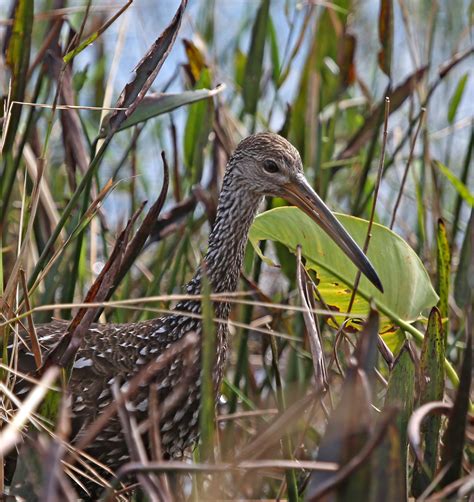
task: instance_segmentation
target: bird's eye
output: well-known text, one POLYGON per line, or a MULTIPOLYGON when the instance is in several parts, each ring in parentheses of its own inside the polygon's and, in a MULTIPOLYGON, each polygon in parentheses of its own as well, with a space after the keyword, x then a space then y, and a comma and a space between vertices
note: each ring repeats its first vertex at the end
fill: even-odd
POLYGON ((266 160, 263 165, 265 171, 269 173, 275 173, 279 171, 278 165, 277 165, 275 161, 271 160, 266 160))

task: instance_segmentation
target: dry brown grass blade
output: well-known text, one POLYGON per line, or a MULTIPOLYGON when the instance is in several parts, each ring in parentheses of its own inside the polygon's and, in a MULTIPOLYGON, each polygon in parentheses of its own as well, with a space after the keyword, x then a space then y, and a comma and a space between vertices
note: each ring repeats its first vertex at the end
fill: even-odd
MULTIPOLYGON (((88 167, 90 160, 85 144, 83 131, 79 117, 78 110, 69 108, 60 111, 60 115, 62 130, 62 135, 65 152, 69 153, 66 157, 66 162, 71 170, 76 164, 83 175, 88 167)), ((61 88, 61 93, 60 104, 67 105, 74 105, 75 103, 72 76, 72 70, 69 66, 64 72, 61 88)), ((70 171, 70 178, 73 182, 73 188, 75 182, 70 171)))
MULTIPOLYGON (((196 377, 192 367, 195 363, 193 359, 194 352, 191 350, 186 350, 182 356, 184 370, 179 383, 174 387, 172 392, 167 396, 159 406, 159 418, 161 422, 165 422, 169 417, 171 413, 175 413, 179 407, 187 397, 189 387, 196 377)), ((154 424, 152 422, 152 418, 149 410, 149 417, 139 424, 140 433, 143 434, 151 430, 154 426, 159 425, 159 421, 154 424)))
MULTIPOLYGON (((41 205, 50 221, 51 228, 54 228, 58 224, 60 217, 50 189, 46 183, 42 183, 40 187, 40 197, 41 205)), ((31 146, 28 142, 23 149, 23 156, 28 173, 32 179, 36 179, 38 174, 38 162, 31 146)), ((65 239, 67 234, 63 230, 60 235, 65 239)))
MULTIPOLYGON (((90 163, 90 158, 86 144, 86 140, 83 128, 79 116, 79 111, 75 108, 71 108, 75 105, 76 100, 73 83, 73 70, 71 65, 64 67, 63 61, 61 57, 61 48, 56 44, 49 53, 49 66, 52 77, 57 80, 61 79, 60 94, 58 104, 68 107, 60 110, 60 116, 62 137, 65 154, 65 163, 67 170, 70 185, 74 191, 76 187, 76 167, 78 167, 82 175, 86 172, 90 163)), ((97 198, 97 190, 93 184, 91 187, 91 199, 97 198)))
MULTIPOLYGON (((63 58, 66 63, 69 63, 72 59, 89 45, 93 43, 98 38, 121 16, 129 7, 132 4, 133 0, 128 0, 116 13, 101 26, 85 40, 77 45, 79 46, 68 53, 63 58)), ((76 41, 79 41, 80 37, 79 35, 76 41)), ((85 17, 87 19, 87 11, 85 17)))
POLYGON ((413 157, 416 143, 418 136, 422 126, 424 117, 426 112, 426 108, 422 108, 420 112, 419 120, 418 125, 413 138, 410 149, 409 155, 402 178, 396 201, 393 209, 392 216, 389 228, 393 229, 398 209, 403 193, 409 170, 413 157))
POLYGON ((278 471, 291 469, 311 471, 319 471, 334 472, 338 470, 338 464, 330 462, 307 461, 293 460, 275 460, 271 459, 267 460, 240 461, 235 463, 220 463, 216 464, 194 463, 189 463, 177 461, 155 462, 145 465, 138 463, 128 463, 121 467, 117 474, 117 480, 122 479, 131 474, 142 472, 170 472, 193 473, 215 473, 233 471, 248 471, 255 470, 278 471))
POLYGON ((61 16, 57 18, 52 20, 49 27, 47 31, 47 35, 38 51, 35 56, 35 57, 28 70, 27 77, 29 79, 38 65, 43 63, 45 58, 46 54, 57 40, 59 36, 64 20, 61 16))
POLYGON ((276 418, 272 423, 265 426, 265 430, 258 434, 256 438, 242 449, 236 457, 236 462, 261 457, 270 448, 274 446, 281 438, 284 432, 289 432, 288 428, 298 420, 306 409, 314 402, 320 399, 322 395, 322 388, 310 393, 287 408, 285 412, 276 418))
MULTIPOLYGON (((113 481, 115 486, 122 479, 130 475, 142 472, 173 473, 206 473, 210 474, 217 473, 224 473, 232 471, 253 471, 260 470, 272 472, 276 471, 279 472, 290 469, 312 471, 320 471, 335 472, 338 468, 338 464, 326 462, 290 460, 271 460, 242 461, 237 463, 221 463, 217 464, 203 463, 189 463, 177 461, 155 462, 145 465, 138 463, 128 463, 121 467, 117 474, 117 479, 113 481)), ((102 499, 107 502, 113 500, 113 492, 110 488, 102 499)))
MULTIPOLYGON (((31 349, 34 355, 35 363, 38 370, 42 365, 42 356, 32 316, 31 314, 27 314, 28 328, 28 333, 30 338, 31 344, 31 349)), ((31 307, 29 299, 25 273, 23 269, 20 269, 20 274, 21 282, 24 294, 25 307, 27 311, 31 311, 31 307)))
POLYGON ((65 443, 70 432, 70 404, 67 397, 63 396, 60 403, 56 432, 56 437, 47 446, 45 454, 45 461, 44 478, 40 500, 46 500, 49 502, 59 502, 65 495, 67 500, 74 500, 74 492, 68 481, 62 468, 61 461, 65 451, 65 443), (58 489, 63 492, 61 498, 58 489))
MULTIPOLYGON (((360 128, 349 141, 347 146, 337 155, 338 160, 351 158, 356 155, 363 146, 370 138, 377 125, 379 117, 383 115, 381 112, 386 105, 382 102, 372 111, 360 128)), ((393 114, 404 102, 411 94, 417 85, 424 76, 428 67, 424 66, 415 72, 389 94, 391 105, 390 113, 393 114)))
POLYGON ((160 421, 160 413, 158 401, 158 384, 154 383, 150 386, 149 399, 148 397, 149 408, 148 412, 150 421, 149 434, 151 457, 152 461, 162 461, 162 449, 159 425, 160 421))
POLYGON ((0 298, 0 309, 2 309, 4 305, 4 299, 10 298, 17 285, 19 271, 24 265, 29 247, 29 243, 33 230, 33 226, 39 201, 40 193, 40 189, 44 168, 44 164, 42 161, 38 161, 38 168, 37 177, 34 181, 34 185, 31 196, 31 200, 29 212, 29 218, 27 227, 23 241, 18 255, 15 262, 2 295, 0 298))
MULTIPOLYGON (((132 306, 141 306, 138 308, 145 308, 141 305, 152 302, 178 302, 184 300, 200 300, 204 297, 201 295, 179 294, 172 294, 168 295, 163 295, 149 296, 137 298, 131 298, 123 300, 85 303, 81 302, 49 304, 34 307, 29 311, 19 315, 8 318, 0 323, 0 327, 17 321, 24 318, 30 313, 52 311, 56 309, 87 308, 103 307, 112 308, 128 308, 132 306)), ((210 295, 210 299, 214 302, 227 302, 239 305, 250 305, 264 308, 269 310, 295 312, 305 312, 304 308, 298 306, 275 302, 247 300, 241 298, 255 293, 247 291, 238 291, 233 293, 218 293, 210 295)), ((312 313, 327 316, 337 325, 336 317, 349 317, 359 319, 366 319, 366 315, 341 312, 336 312, 323 303, 325 307, 320 309, 316 308, 311 310, 312 313)), ((149 312, 166 313, 172 312, 170 310, 149 308, 149 312)), ((263 299, 269 299, 264 295, 258 289, 254 289, 257 296, 263 299)), ((183 311, 176 312, 190 317, 201 318, 200 316, 190 314, 183 311)), ((215 319, 215 322, 225 322, 222 320, 215 319)), ((245 325, 253 329, 253 325, 245 325)), ((271 333, 269 330, 261 332, 271 333)), ((295 338, 287 336, 290 340, 295 338)), ((276 331, 275 335, 280 335, 276 331)))
MULTIPOLYGON (((150 424, 149 431, 151 457, 151 461, 161 462, 163 458, 160 430, 159 423, 160 425, 160 412, 158 400, 158 384, 154 383, 150 386, 149 401, 149 408, 148 412, 150 424)), ((172 500, 168 479, 166 474, 160 474, 159 477, 160 488, 163 495, 163 500, 172 500)))
POLYGON ((314 298, 314 294, 311 290, 311 285, 306 276, 306 272, 301 260, 301 246, 297 246, 297 281, 300 298, 302 305, 305 309, 303 316, 310 345, 313 363, 314 375, 317 386, 323 389, 327 389, 328 385, 327 373, 324 358, 324 354, 321 342, 321 335, 318 326, 312 313, 311 297, 314 298))
POLYGON ((116 104, 116 108, 127 108, 126 110, 114 112, 110 117, 108 123, 109 130, 108 135, 113 135, 122 122, 131 115, 143 98, 153 82, 174 44, 188 0, 182 0, 171 23, 163 32, 160 36, 152 45, 135 69, 135 78, 125 86, 116 104))
POLYGON ((354 353, 359 368, 365 371, 370 380, 370 378, 376 368, 377 358, 377 341, 379 338, 379 328, 380 324, 379 315, 372 305, 371 306, 369 317, 364 325, 363 329, 359 335, 357 344, 354 353))
POLYGON ((162 152, 163 170, 163 183, 161 191, 157 199, 148 212, 133 238, 126 248, 124 256, 116 276, 114 287, 110 289, 105 298, 105 300, 110 298, 115 288, 121 281, 130 268, 142 249, 146 241, 152 232, 162 208, 165 202, 169 184, 169 169, 164 151, 162 152))
POLYGON ((80 229, 80 225, 85 221, 90 220, 96 213, 102 202, 114 186, 111 179, 109 180, 97 196, 97 197, 90 205, 82 219, 69 237, 54 251, 53 255, 42 269, 35 280, 30 289, 29 293, 32 294, 36 289, 48 273, 58 258, 61 256, 65 249, 71 242, 76 235, 78 230, 80 229))
MULTIPOLYGON (((377 178, 375 183, 373 199, 366 236, 364 241, 363 250, 364 254, 367 253, 372 235, 371 231, 373 225, 379 190, 383 173, 385 161, 385 155, 388 131, 388 122, 391 106, 391 99, 387 96, 385 97, 384 114, 383 137, 381 151, 377 173, 377 178)), ((348 312, 351 312, 358 288, 361 277, 361 271, 358 269, 352 290, 351 296, 348 307, 348 312)))
POLYGON ((306 501, 311 502, 320 501, 323 497, 351 475, 357 469, 365 462, 384 437, 388 426, 395 418, 398 412, 398 408, 391 408, 384 411, 379 421, 379 423, 375 431, 370 437, 358 454, 354 456, 342 467, 338 471, 335 475, 330 477, 324 482, 319 484, 316 489, 307 494, 306 501))
MULTIPOLYGON (((461 478, 448 485, 438 492, 435 493, 428 498, 422 498, 416 499, 420 502, 427 502, 444 501, 450 498, 454 500, 453 493, 457 490, 456 498, 461 501, 464 497, 469 496, 472 498, 472 494, 474 491, 474 480, 472 474, 461 478)), ((440 474, 445 475, 445 467, 440 472, 440 474)))
POLYGON ((161 216, 158 219, 154 224, 150 237, 150 243, 152 242, 159 241, 171 233, 177 227, 177 223, 194 210, 198 201, 192 192, 190 196, 182 200, 161 216))
MULTIPOLYGON (((61 340, 49 354, 45 362, 45 367, 51 364, 58 364, 64 368, 74 357, 81 344, 83 337, 88 330, 96 315, 96 309, 81 308, 68 326, 67 331, 61 340)), ((124 255, 132 225, 141 209, 139 209, 129 221, 126 227, 118 237, 112 252, 109 258, 98 276, 90 288, 85 298, 85 304, 95 301, 103 301, 105 297, 114 283, 124 255)))
POLYGON ((21 433, 22 429, 29 419, 32 414, 42 401, 44 397, 59 374, 59 368, 55 367, 51 367, 46 370, 40 381, 29 393, 27 397, 20 406, 18 411, 13 418, 8 424, 0 433, 0 456, 5 456, 21 439, 21 433))
MULTIPOLYGON (((117 411, 131 460, 147 466, 148 462, 145 447, 142 441, 135 418, 130 412, 132 405, 123 395, 120 389, 118 382, 115 380, 112 385, 112 392, 114 400, 121 403, 118 407, 117 411)), ((137 476, 139 481, 147 496, 151 502, 159 502, 163 499, 158 479, 151 473, 138 473, 137 476)))

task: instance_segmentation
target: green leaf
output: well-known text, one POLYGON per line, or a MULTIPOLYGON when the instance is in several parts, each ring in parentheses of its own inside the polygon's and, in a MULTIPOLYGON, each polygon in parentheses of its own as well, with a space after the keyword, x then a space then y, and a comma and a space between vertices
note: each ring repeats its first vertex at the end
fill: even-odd
POLYGON ((73 88, 75 93, 78 94, 82 89, 88 78, 89 64, 87 64, 84 68, 83 70, 77 71, 74 73, 73 78, 73 88))
MULTIPOLYGON (((338 405, 331 415, 325 433, 318 450, 317 461, 332 462, 344 465, 356 455, 366 443, 374 426, 374 418, 370 403, 371 399, 369 389, 366 383, 364 371, 356 367, 350 367, 343 383, 342 394, 338 405)), ((370 480, 370 462, 365 462, 361 467, 336 488, 338 501, 364 500, 370 480)), ((306 494, 305 500, 324 500, 319 495, 319 490, 333 477, 334 473, 322 471, 313 471, 306 494)))
POLYGON ((468 73, 465 73, 460 79, 452 97, 449 102, 448 109, 448 121, 451 125, 454 122, 455 116, 463 95, 464 91, 468 78, 468 73))
POLYGON ((394 356, 397 356, 402 348, 407 338, 403 330, 399 329, 394 332, 390 332, 383 335, 383 339, 391 351, 394 356))
POLYGON ((377 346, 380 321, 379 314, 376 310, 371 309, 369 316, 361 333, 360 333, 354 355, 357 361, 358 367, 365 371, 368 377, 370 383, 374 376, 378 354, 377 346))
POLYGON ((473 294, 474 290, 474 207, 471 211, 471 215, 466 230, 461 251, 461 254, 454 282, 454 296, 456 303, 460 308, 464 308, 471 304, 474 298, 473 294))
POLYGON ((411 173, 415 187, 416 198, 417 206, 417 219, 418 227, 417 231, 419 243, 421 249, 426 239, 425 220, 425 210, 423 182, 415 174, 415 170, 412 168, 411 173))
POLYGON ((204 272, 202 279, 202 291, 203 297, 202 304, 203 328, 202 351, 201 393, 200 424, 201 443, 199 453, 200 461, 210 460, 214 461, 214 438, 215 408, 215 391, 213 377, 216 361, 217 341, 214 321, 214 311, 210 296, 211 291, 208 279, 204 272))
POLYGON ((454 187, 458 193, 464 200, 468 204, 472 207, 474 206, 474 195, 462 181, 458 179, 450 169, 439 161, 435 160, 435 165, 439 168, 442 173, 451 183, 454 187))
POLYGON ((272 72, 272 78, 274 82, 276 88, 278 89, 280 85, 279 79, 280 75, 280 60, 278 43, 278 39, 274 24, 270 16, 268 26, 268 34, 270 45, 271 50, 272 72))
MULTIPOLYGON (((120 131, 146 121, 150 119, 172 111, 182 106, 188 105, 203 100, 208 99, 216 95, 224 89, 226 85, 222 84, 213 89, 202 89, 173 94, 158 94, 145 97, 137 107, 133 114, 123 122, 117 130, 120 131)), ((108 120, 111 114, 108 114, 104 119, 101 129, 100 137, 104 138, 108 134, 109 128, 109 124, 108 120)))
MULTIPOLYGON (((314 145, 316 144, 317 138, 315 133, 318 128, 317 121, 319 112, 334 100, 338 92, 342 75, 338 75, 329 69, 324 60, 337 61, 341 46, 341 29, 346 25, 351 4, 350 0, 342 0, 337 3, 338 10, 332 8, 337 6, 332 2, 331 8, 326 7, 321 14, 315 18, 311 45, 307 55, 301 75, 295 100, 292 105, 293 111, 289 134, 290 140, 302 154, 304 165, 316 166, 316 154, 314 145)), ((283 75, 279 80, 283 80, 283 75)))
MULTIPOLYGON (((418 407, 432 401, 443 401, 445 372, 444 367, 445 340, 440 312, 437 308, 433 308, 429 317, 428 324, 421 351, 419 373, 418 372, 419 392, 418 407)), ((439 435, 441 423, 441 417, 437 414, 431 414, 423 421, 421 433, 424 439, 424 462, 433 476, 436 471, 438 454, 439 435)), ((415 496, 420 496, 430 483, 431 479, 417 460, 414 465, 412 491, 415 496)))
POLYGON ((470 391, 472 380, 472 333, 468 333, 468 338, 464 355, 460 376, 460 382, 449 417, 448 425, 443 436, 443 447, 441 455, 440 470, 444 467, 448 469, 440 484, 444 487, 458 480, 461 474, 464 448, 466 433, 466 424, 470 403, 470 391))
POLYGON ((242 89, 244 85, 246 63, 247 59, 244 53, 239 49, 237 49, 234 56, 234 75, 235 83, 242 89))
MULTIPOLYGON (((382 225, 374 224, 368 254, 384 286, 385 293, 380 293, 366 278, 362 276, 352 312, 366 315, 369 310, 368 300, 372 297, 380 312, 390 317, 395 316, 407 322, 417 320, 423 310, 434 306, 437 302, 438 298, 430 282, 429 277, 421 261, 412 249, 401 237, 382 225)), ((252 244, 258 253, 258 241, 268 239, 283 243, 295 254, 298 243, 302 246, 302 252, 307 261, 306 266, 316 271, 319 279, 318 289, 327 303, 342 312, 346 312, 351 295, 351 290, 357 270, 353 264, 321 228, 299 209, 292 207, 281 207, 259 214, 251 228, 249 237, 252 244)), ((368 222, 351 216, 343 215, 336 215, 340 221, 361 247, 366 237, 368 222)), ((388 321, 385 317, 382 332, 387 330, 388 321)))
POLYGON ((108 20, 97 30, 94 32, 76 47, 70 51, 63 57, 63 62, 68 63, 77 55, 90 45, 94 43, 120 16, 126 11, 131 4, 133 0, 130 0, 121 8, 108 20))
POLYGON ((253 26, 251 40, 245 70, 245 77, 243 85, 243 90, 244 112, 255 115, 260 94, 260 84, 263 66, 263 60, 269 13, 270 0, 262 0, 253 26))
MULTIPOLYGON (((6 65, 10 67, 11 73, 11 101, 24 101, 31 46, 31 39, 34 17, 34 4, 33 0, 18 0, 15 6, 12 29, 6 50, 6 65)), ((8 151, 11 147, 16 134, 22 108, 21 106, 17 105, 12 107, 8 131, 5 141, 4 151, 8 151)))
MULTIPOLYGON (((442 317, 447 327, 449 290, 450 270, 450 263, 451 259, 450 254, 450 249, 447 237, 446 227, 441 218, 438 222, 437 237, 437 288, 440 299, 438 306, 442 317)), ((448 331, 446 328, 446 334, 448 331)))
MULTIPOLYGON (((184 161, 187 168, 191 173, 191 184, 197 183, 200 180, 204 163, 204 150, 207 144, 210 131, 212 126, 213 112, 213 102, 211 100, 194 103, 190 106, 184 134, 184 161)), ((208 68, 203 68, 200 78, 196 84, 195 89, 211 87, 211 78, 208 68)))
MULTIPOLYGON (((474 165, 472 161, 472 156, 474 149, 474 122, 471 127, 471 131, 469 143, 466 150, 465 156, 463 161, 463 165, 460 177, 462 183, 466 184, 474 165)), ((454 207, 454 214, 452 220, 451 234, 452 244, 454 246, 459 229, 459 221, 463 202, 462 198, 458 193, 454 207)))
POLYGON ((399 433, 400 455, 399 459, 402 475, 402 479, 405 486, 404 493, 406 496, 407 460, 407 451, 408 443, 407 430, 408 422, 413 410, 414 394, 415 389, 414 385, 415 381, 415 368, 412 354, 408 344, 405 344, 396 360, 390 373, 384 407, 385 408, 395 405, 401 410, 397 413, 396 424, 399 433))
POLYGON ((369 498, 370 502, 378 502, 382 500, 391 501, 401 501, 406 500, 406 490, 403 489, 406 482, 405 474, 402 470, 402 466, 400 461, 401 455, 400 434, 397 427, 391 424, 388 428, 386 435, 374 453, 372 458, 371 467, 372 482, 370 488, 370 494, 369 498))

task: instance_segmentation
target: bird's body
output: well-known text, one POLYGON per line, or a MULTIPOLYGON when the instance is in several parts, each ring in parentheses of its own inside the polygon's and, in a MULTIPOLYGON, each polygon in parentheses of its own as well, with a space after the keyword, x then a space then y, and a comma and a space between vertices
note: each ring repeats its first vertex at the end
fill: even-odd
MULTIPOLYGON (((229 161, 222 187, 215 221, 209 239, 209 246, 203 262, 184 291, 192 297, 177 304, 173 313, 153 320, 128 324, 94 324, 85 336, 76 357, 70 383, 74 432, 73 442, 77 443, 89 424, 96 418, 112 399, 111 385, 116 381, 123 385, 148 363, 154 360, 189 332, 194 332, 200 337, 202 330, 200 318, 201 302, 191 296, 201 294, 201 276, 205 272, 213 293, 231 292, 236 290, 250 226, 265 195, 282 196, 298 205, 338 239, 341 247, 373 281, 378 280, 366 258, 305 181, 298 151, 279 135, 264 133, 248 137, 242 141, 229 161)), ((194 442, 198 434, 201 371, 199 348, 192 361, 186 361, 181 354, 155 376, 154 381, 158 390, 158 403, 163 403, 174 391, 182 380, 186 379, 186 390, 160 420, 162 446, 168 456, 178 456, 186 446, 194 442)), ((128 460, 128 450, 122 434, 119 418, 113 417, 89 447, 88 452, 113 469, 128 460)), ((214 303, 215 317, 221 320, 216 326, 217 337, 216 356, 213 376, 216 390, 220 385, 226 360, 228 331, 226 322, 229 316, 230 304, 224 301, 214 303)), ((39 339, 45 348, 52 347, 64 333, 68 324, 62 320, 38 326, 39 339)), ((150 385, 142 388, 133 400, 139 420, 147 416, 150 385)))
MULTIPOLYGON (((86 334, 76 357, 69 386, 72 397, 72 407, 74 442, 78 442, 88 426, 112 400, 111 386, 115 380, 122 384, 128 381, 145 366, 164 352, 187 333, 194 332, 200 337, 202 330, 200 300, 193 300, 192 296, 201 294, 201 267, 185 287, 185 291, 191 298, 180 302, 174 308, 175 313, 151 320, 136 323, 114 324, 93 324, 86 334)), ((247 208, 241 208, 240 193, 228 192, 239 200, 229 201, 223 186, 223 196, 230 205, 220 206, 209 242, 209 248, 204 261, 207 275, 213 293, 232 292, 236 289, 249 229, 262 197, 255 198, 252 205, 247 208), (229 219, 229 211, 235 211, 241 216, 229 219)), ((187 383, 187 392, 161 422, 161 439, 164 452, 169 456, 176 457, 196 438, 198 421, 200 394, 200 365, 199 360, 183 368, 183 359, 180 355, 164 370, 159 372, 154 379, 158 389, 158 402, 162 404, 184 378, 187 383)), ((87 452, 111 468, 116 467, 128 459, 128 449, 121 432, 120 420, 115 416, 97 437, 87 452)), ((216 390, 220 384, 226 359, 228 330, 226 321, 229 317, 230 303, 223 301, 215 302, 215 317, 221 321, 216 326, 217 338, 215 371, 213 372, 216 390)), ((64 321, 54 321, 37 327, 38 337, 45 349, 52 348, 66 331, 68 323, 64 321)), ((138 420, 146 417, 148 407, 149 387, 145 386, 133 400, 138 420)))
MULTIPOLYGON (((194 332, 201 336, 201 301, 190 299, 179 302, 174 309, 175 313, 151 320, 136 323, 116 324, 93 324, 86 334, 76 356, 69 387, 72 398, 73 443, 79 442, 83 433, 113 399, 111 387, 114 381, 124 385, 146 365, 163 353, 187 333, 194 332)), ((223 182, 215 223, 209 238, 209 246, 204 262, 184 289, 189 296, 201 294, 201 273, 205 270, 213 293, 231 292, 236 290, 249 229, 259 206, 263 198, 263 194, 250 194, 235 189, 236 181, 230 170, 223 182)), ((158 390, 158 403, 163 403, 184 378, 187 384, 186 392, 161 421, 161 440, 164 453, 171 457, 177 457, 196 439, 198 430, 200 393, 200 360, 184 368, 182 356, 178 356, 167 368, 157 374, 155 380, 158 390)), ((122 433, 119 418, 115 415, 86 451, 113 470, 129 459, 129 452, 122 433)), ((216 326, 217 339, 215 368, 213 374, 216 390, 220 384, 226 359, 228 330, 226 321, 229 317, 230 303, 223 301, 215 302, 215 317, 221 321, 216 326)), ((45 350, 52 349, 66 331, 68 321, 54 321, 37 327, 38 338, 45 350)), ((149 386, 144 386, 133 400, 138 421, 147 417, 149 386)), ((32 369, 33 353, 23 353, 23 370, 32 369)))

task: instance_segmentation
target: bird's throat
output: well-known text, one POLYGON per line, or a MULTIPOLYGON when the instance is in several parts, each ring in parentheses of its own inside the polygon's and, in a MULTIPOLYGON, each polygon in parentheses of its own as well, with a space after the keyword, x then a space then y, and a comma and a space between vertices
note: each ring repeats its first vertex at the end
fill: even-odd
POLYGON ((209 238, 209 244, 208 251, 205 257, 205 264, 208 277, 214 293, 232 292, 236 290, 247 243, 249 230, 263 198, 259 195, 237 191, 229 192, 223 187, 220 198, 215 222, 209 238))

